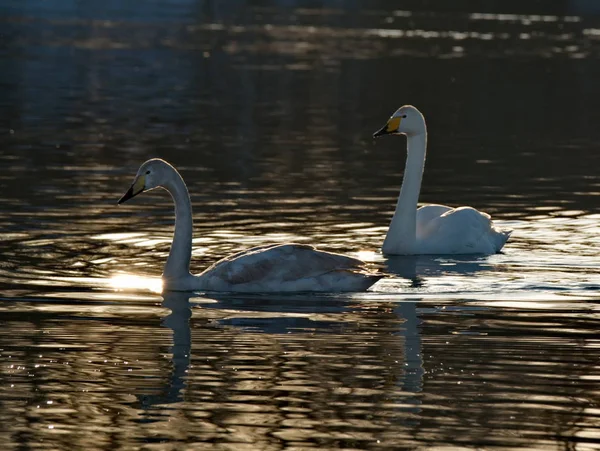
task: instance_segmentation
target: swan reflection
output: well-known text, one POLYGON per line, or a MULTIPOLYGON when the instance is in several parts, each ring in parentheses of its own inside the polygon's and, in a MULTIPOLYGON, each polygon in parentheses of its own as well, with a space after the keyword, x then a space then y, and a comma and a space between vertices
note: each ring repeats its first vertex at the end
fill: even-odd
POLYGON ((367 301, 357 296, 272 295, 268 296, 223 294, 207 297, 185 292, 165 292, 161 305, 170 311, 161 321, 161 325, 172 331, 171 361, 158 392, 136 396, 141 408, 151 415, 151 411, 169 404, 198 401, 201 392, 220 399, 214 403, 230 403, 239 395, 240 385, 251 382, 275 391, 294 388, 285 381, 303 381, 313 389, 319 389, 321 376, 333 372, 349 379, 339 387, 335 384, 325 390, 330 400, 347 401, 343 392, 336 391, 349 384, 360 388, 365 380, 375 378, 380 380, 377 397, 397 398, 398 410, 415 413, 420 411, 424 372, 417 301, 396 303, 367 301), (220 392, 201 390, 207 382, 202 373, 207 370, 219 382, 220 392), (255 362, 257 351, 262 355, 255 369, 242 367, 239 362, 255 362), (192 349, 192 314, 197 345, 192 349), (383 356, 372 352, 383 345, 387 351, 383 356), (275 370, 282 366, 288 368, 283 374, 275 370), (227 374, 230 368, 237 368, 235 375, 227 374), (199 365, 190 365, 195 360, 199 365))
POLYGON ((196 296, 192 293, 178 292, 164 292, 163 297, 162 307, 169 309, 170 313, 162 319, 161 325, 172 330, 173 334, 173 343, 171 348, 172 366, 168 382, 160 393, 155 395, 139 395, 138 397, 143 409, 147 409, 155 405, 170 404, 179 402, 183 400, 183 391, 186 386, 186 378, 190 365, 192 339, 189 321, 192 315, 189 297, 196 296))
POLYGON ((495 265, 489 261, 489 256, 470 256, 466 255, 448 256, 412 255, 410 256, 390 256, 384 259, 384 271, 412 281, 412 287, 419 287, 425 284, 424 278, 429 277, 436 277, 452 275, 472 275, 479 272, 486 271, 491 271, 495 269, 495 265))
MULTIPOLYGON (((352 334, 352 328, 356 328, 356 338, 370 328, 376 329, 391 327, 393 337, 400 337, 391 344, 393 349, 398 347, 402 350, 396 356, 404 374, 398 379, 403 391, 417 393, 422 391, 424 371, 419 315, 417 310, 418 300, 405 301, 396 303, 364 301, 361 296, 346 295, 316 296, 312 295, 260 296, 246 295, 246 296, 219 294, 212 297, 218 302, 204 307, 229 312, 220 320, 221 324, 269 334, 284 334, 313 333, 318 330, 330 332, 342 330, 345 335, 352 334)), ((417 405, 421 402, 416 398, 411 398, 409 404, 417 405)), ((352 346, 350 339, 346 345, 352 346)))

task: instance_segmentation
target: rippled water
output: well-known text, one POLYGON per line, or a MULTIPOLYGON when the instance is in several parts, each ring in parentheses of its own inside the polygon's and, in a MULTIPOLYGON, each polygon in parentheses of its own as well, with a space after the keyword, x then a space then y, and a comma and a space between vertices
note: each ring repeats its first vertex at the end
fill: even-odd
POLYGON ((129 2, 4 1, 0 3, 0 184, 0 437, 6 449, 429 449, 437 447, 586 450, 598 448, 600 315, 600 128, 600 20, 591 2, 575 1, 541 5, 485 3, 481 10, 467 11, 460 1, 428 8, 408 2, 400 11, 393 1, 267 2, 148 1, 143 9, 129 2), (141 162, 157 155, 178 166, 189 187, 194 207, 195 233, 192 268, 197 272, 225 254, 259 244, 293 241, 356 255, 390 275, 366 294, 262 296, 160 293, 159 277, 170 247, 173 207, 167 194, 153 192, 116 207, 141 162), (500 226, 515 229, 502 254, 486 257, 383 257, 379 250, 398 194, 405 159, 404 138, 372 140, 371 135, 400 104, 416 104, 428 118, 430 146, 420 201, 473 206, 491 213, 500 226))

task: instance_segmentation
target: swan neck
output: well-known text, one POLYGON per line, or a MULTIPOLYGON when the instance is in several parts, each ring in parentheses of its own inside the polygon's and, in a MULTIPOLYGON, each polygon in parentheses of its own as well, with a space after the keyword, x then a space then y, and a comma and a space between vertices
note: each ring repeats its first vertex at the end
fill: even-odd
POLYGON ((426 155, 427 135, 425 130, 422 134, 407 136, 407 157, 402 184, 396 207, 383 247, 383 252, 393 254, 414 254, 416 250, 416 215, 426 155))
POLYGON ((171 195, 175 204, 175 227, 173 240, 170 252, 162 275, 167 278, 175 278, 189 276, 189 272, 191 256, 193 224, 191 203, 187 186, 178 172, 173 171, 167 182, 163 186, 171 195))

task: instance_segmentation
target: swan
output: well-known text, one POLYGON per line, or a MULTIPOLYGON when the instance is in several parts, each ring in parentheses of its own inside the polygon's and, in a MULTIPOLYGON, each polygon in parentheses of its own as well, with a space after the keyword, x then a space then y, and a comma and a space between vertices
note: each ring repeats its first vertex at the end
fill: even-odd
POLYGON ((333 292, 364 291, 382 278, 382 274, 369 272, 361 260, 339 254, 321 251, 309 245, 299 244, 275 244, 259 246, 227 256, 214 264, 198 275, 192 275, 189 270, 191 257, 193 228, 191 203, 187 187, 179 172, 166 161, 159 159, 152 159, 143 163, 138 170, 131 186, 118 202, 120 204, 143 192, 158 188, 162 188, 169 192, 175 204, 175 227, 172 245, 162 276, 164 289, 171 291, 218 291, 241 292, 333 292))
POLYGON ((421 112, 413 106, 405 105, 398 109, 381 129, 373 134, 374 138, 389 134, 406 135, 408 152, 403 181, 395 211, 382 247, 382 253, 390 255, 452 254, 492 254, 500 252, 512 232, 511 230, 501 230, 494 226, 489 215, 470 207, 454 208, 442 205, 428 205, 417 208, 426 155, 427 135, 425 120, 421 112))

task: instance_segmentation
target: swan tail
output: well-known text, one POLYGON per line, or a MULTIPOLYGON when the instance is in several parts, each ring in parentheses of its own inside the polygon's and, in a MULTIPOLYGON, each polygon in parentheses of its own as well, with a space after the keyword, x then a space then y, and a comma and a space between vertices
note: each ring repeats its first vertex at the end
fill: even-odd
POLYGON ((496 252, 500 252, 501 250, 508 240, 513 232, 513 230, 499 230, 497 234, 496 235, 496 252))
POLYGON ((364 277, 363 288, 361 288, 365 290, 369 288, 377 282, 385 277, 385 275, 383 274, 368 274, 368 275, 364 277))
MULTIPOLYGON (((337 273, 337 277, 349 278, 352 280, 353 283, 343 284, 344 288, 343 291, 365 291, 387 275, 384 274, 368 272, 364 270, 343 269, 332 271, 332 273, 337 273)), ((329 273, 330 275, 334 274, 329 273)))

